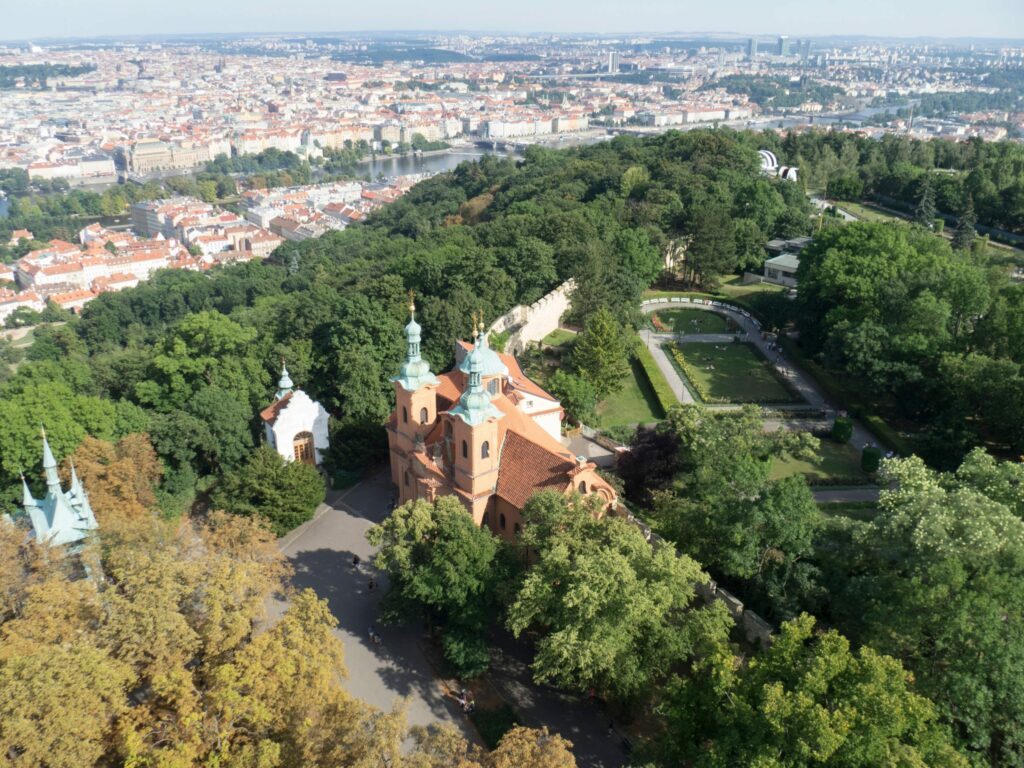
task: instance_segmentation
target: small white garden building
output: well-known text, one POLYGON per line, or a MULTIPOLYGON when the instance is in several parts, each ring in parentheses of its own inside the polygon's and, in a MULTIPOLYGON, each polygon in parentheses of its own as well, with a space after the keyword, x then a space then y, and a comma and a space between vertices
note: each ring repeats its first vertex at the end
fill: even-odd
POLYGON ((285 366, 283 366, 275 401, 261 412, 268 444, 287 460, 297 460, 319 466, 322 462, 323 454, 329 447, 328 413, 320 403, 314 401, 300 389, 295 389, 285 366))

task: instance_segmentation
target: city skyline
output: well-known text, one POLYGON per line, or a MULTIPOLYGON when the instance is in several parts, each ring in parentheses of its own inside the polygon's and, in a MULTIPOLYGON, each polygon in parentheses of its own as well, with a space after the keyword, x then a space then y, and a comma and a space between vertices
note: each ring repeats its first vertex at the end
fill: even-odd
POLYGON ((738 0, 727 7, 662 0, 645 0, 627 5, 606 0, 585 3, 574 0, 553 6, 532 0, 505 7, 452 1, 425 11, 422 5, 405 0, 396 0, 385 13, 376 6, 332 8, 311 0, 294 0, 283 17, 279 4, 261 0, 243 4, 234 0, 212 5, 194 0, 180 0, 172 9, 152 7, 140 14, 138 4, 115 0, 84 4, 71 0, 52 0, 46 4, 17 6, 6 11, 2 40, 18 40, 107 36, 302 33, 338 34, 377 31, 428 32, 442 30, 506 33, 613 34, 734 34, 739 37, 784 34, 800 36, 869 35, 890 37, 985 38, 1007 39, 1024 37, 1024 14, 1012 0, 978 0, 965 15, 962 4, 908 0, 899 4, 878 0, 840 6, 826 5, 808 0, 784 0, 771 4, 750 0, 738 0), (743 18, 744 28, 732 26, 743 18))

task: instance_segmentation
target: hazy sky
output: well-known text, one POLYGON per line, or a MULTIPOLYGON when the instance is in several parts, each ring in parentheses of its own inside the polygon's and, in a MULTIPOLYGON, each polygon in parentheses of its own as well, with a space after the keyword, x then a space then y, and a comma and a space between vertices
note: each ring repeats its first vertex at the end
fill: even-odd
POLYGON ((341 0, 0 0, 0 39, 174 33, 406 30, 451 29, 520 32, 735 32, 745 34, 833 35, 838 34, 867 34, 908 37, 929 36, 1024 37, 1024 0, 757 0, 433 0, 389 0, 385 2, 356 2, 341 0))

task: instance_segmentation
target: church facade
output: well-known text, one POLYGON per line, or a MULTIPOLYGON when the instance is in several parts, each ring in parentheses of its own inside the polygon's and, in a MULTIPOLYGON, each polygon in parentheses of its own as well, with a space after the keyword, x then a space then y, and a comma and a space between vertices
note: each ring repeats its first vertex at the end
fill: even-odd
POLYGON ((444 495, 458 496, 476 523, 509 540, 522 528, 522 507, 535 492, 549 489, 564 493, 597 494, 611 511, 618 501, 613 487, 599 475, 594 464, 572 454, 560 441, 560 426, 564 413, 558 400, 524 375, 515 357, 491 350, 481 322, 472 344, 457 342, 455 369, 435 376, 420 354, 421 328, 415 320, 414 306, 410 305, 411 319, 406 327, 407 355, 398 376, 392 379, 396 395, 396 408, 387 424, 392 481, 398 490, 399 504, 419 498, 431 502, 444 495))

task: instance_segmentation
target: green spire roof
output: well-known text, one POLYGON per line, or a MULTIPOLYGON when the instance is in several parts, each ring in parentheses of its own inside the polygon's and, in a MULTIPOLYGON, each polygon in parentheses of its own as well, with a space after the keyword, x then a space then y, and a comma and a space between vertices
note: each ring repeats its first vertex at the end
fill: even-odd
MULTIPOLYGON (((485 377, 498 376, 508 376, 509 371, 495 351, 489 347, 489 341, 481 323, 476 337, 475 348, 479 354, 480 375, 485 377)), ((458 369, 466 374, 470 373, 469 355, 465 355, 458 369)))
POLYGON ((294 386, 283 360, 282 361, 282 369, 281 376, 278 383, 278 390, 275 396, 278 400, 282 399, 286 394, 292 392, 294 386))
POLYGON ((501 419, 504 414, 492 403, 490 395, 483 386, 481 371, 485 356, 485 348, 480 342, 478 337, 478 342, 467 356, 465 362, 469 371, 469 384, 456 405, 449 412, 452 416, 457 416, 469 425, 474 426, 482 423, 490 418, 501 419))
POLYGON ((402 365, 398 376, 391 380, 396 381, 407 391, 416 391, 422 386, 439 383, 437 379, 430 370, 429 363, 420 356, 421 326, 415 321, 415 307, 410 298, 410 320, 404 329, 407 341, 407 352, 406 359, 402 365))
POLYGON ((41 431, 43 442, 43 458, 42 465, 46 476, 46 480, 49 492, 60 494, 61 490, 59 475, 57 469, 57 463, 51 449, 44 429, 41 426, 41 431))

